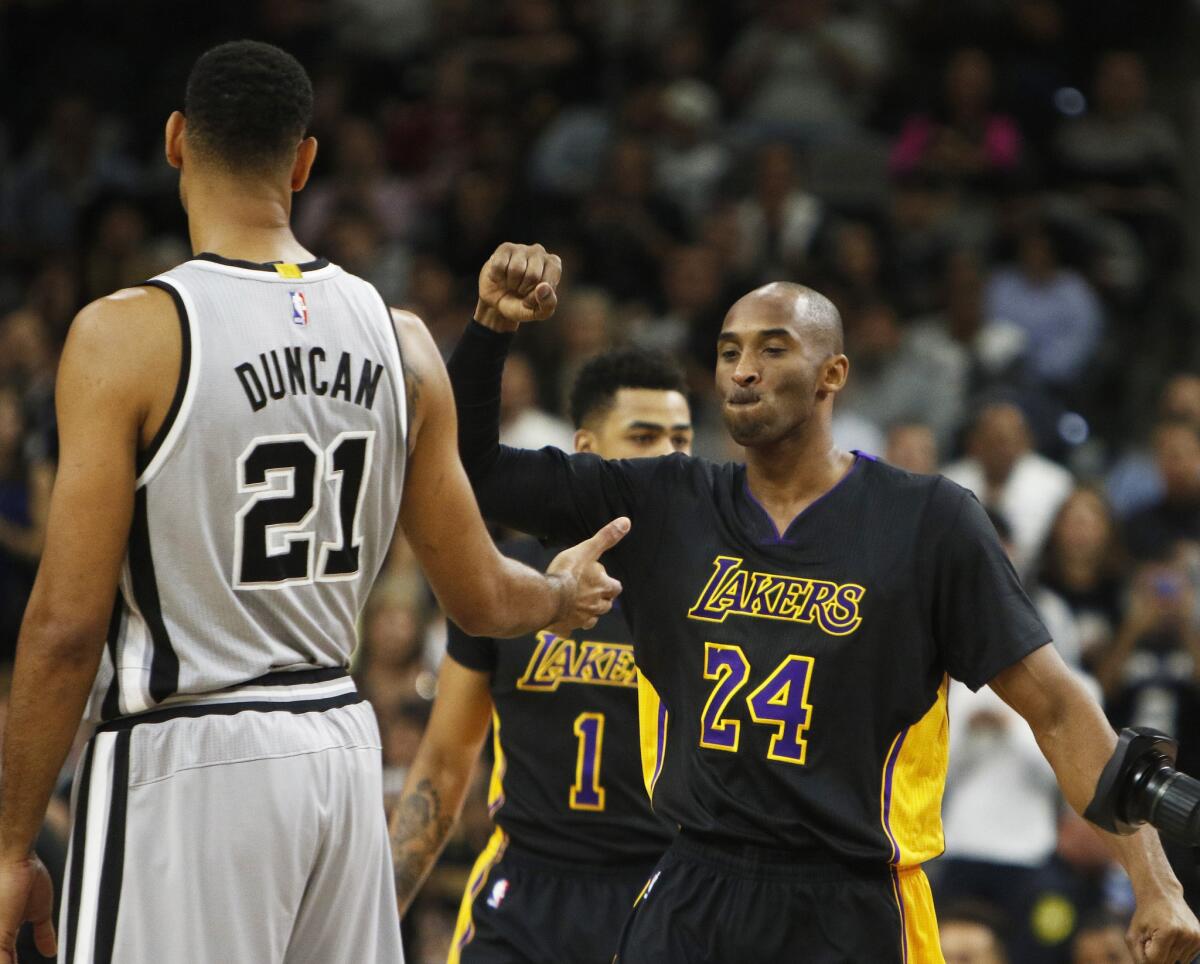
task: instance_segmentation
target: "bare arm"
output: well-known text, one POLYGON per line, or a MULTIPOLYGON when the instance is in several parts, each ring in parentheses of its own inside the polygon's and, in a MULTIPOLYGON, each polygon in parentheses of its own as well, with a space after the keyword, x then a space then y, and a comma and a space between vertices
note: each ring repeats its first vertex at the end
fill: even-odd
POLYGON ((403 917, 440 853, 461 810, 473 770, 487 732, 492 705, 488 674, 466 668, 448 656, 443 660, 432 714, 389 825, 399 911, 403 917))
MULTIPOLYGON (((1054 770, 1061 790, 1073 809, 1081 814, 1090 802, 1101 772, 1116 746, 1116 737, 1101 709, 1051 645, 1045 645, 993 678, 990 686, 1028 722, 1042 750, 1054 770)), ((1184 903, 1181 886, 1170 869, 1156 833, 1148 827, 1131 836, 1120 837, 1097 830, 1130 876, 1138 907, 1127 938, 1136 960, 1160 962, 1189 961, 1200 951, 1200 925, 1184 903)))
POLYGON ((410 454, 400 519, 404 531, 442 607, 468 634, 508 638, 551 626, 590 626, 609 609, 621 585, 605 575, 596 560, 628 531, 628 520, 616 519, 590 540, 560 556, 544 575, 501 555, 489 537, 458 455, 456 414, 448 377, 428 330, 418 318, 406 312, 394 312, 412 407, 410 454))
MULTIPOLYGON (((85 308, 73 325, 61 359, 56 391, 61 457, 49 512, 44 555, 20 632, 0 778, 0 962, 7 962, 22 916, 33 919, 42 948, 54 941, 48 916, 39 921, 43 874, 30 852, 56 779, 76 733, 102 651, 132 515, 137 447, 148 423, 167 408, 154 400, 160 395, 169 401, 177 371, 162 362, 180 355, 175 309, 165 294, 145 290, 119 293, 85 308)), ((48 915, 49 883, 43 885, 48 915)))

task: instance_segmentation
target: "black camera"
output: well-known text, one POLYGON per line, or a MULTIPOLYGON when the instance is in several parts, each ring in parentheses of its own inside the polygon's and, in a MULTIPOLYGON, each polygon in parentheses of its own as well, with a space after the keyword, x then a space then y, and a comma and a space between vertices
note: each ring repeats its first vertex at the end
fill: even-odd
POLYGON ((1200 847, 1200 781, 1176 770, 1177 742, 1161 732, 1145 727, 1123 729, 1113 755, 1103 770, 1094 795, 1084 814, 1087 819, 1104 830, 1121 835, 1133 834, 1144 823, 1149 823, 1171 839, 1193 847, 1200 847))

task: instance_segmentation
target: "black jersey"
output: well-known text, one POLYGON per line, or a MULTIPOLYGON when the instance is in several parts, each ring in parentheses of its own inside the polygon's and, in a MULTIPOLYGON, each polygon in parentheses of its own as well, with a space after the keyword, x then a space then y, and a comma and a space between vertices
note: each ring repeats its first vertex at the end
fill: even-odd
POLYGON ((982 507, 968 491, 941 477, 915 476, 860 455, 845 478, 779 533, 747 487, 745 467, 682 457, 607 462, 591 455, 505 449, 494 443, 493 385, 506 342, 479 329, 452 359, 451 372, 460 404, 474 416, 460 436, 463 458, 486 517, 559 542, 578 542, 618 515, 630 515, 633 529, 603 561, 624 586, 621 602, 632 630, 643 689, 661 702, 661 713, 643 712, 642 719, 659 727, 643 741, 665 747, 651 784, 654 809, 691 832, 769 847, 820 848, 855 858, 877 858, 904 867, 932 858, 943 850, 940 809, 947 759, 946 691, 948 674, 976 688, 1050 639, 1024 592, 982 507))
MULTIPOLYGON (((496 822, 520 849, 555 859, 600 864, 653 862, 665 851, 674 830, 651 810, 647 790, 655 759, 653 747, 643 766, 639 745, 637 672, 632 642, 618 605, 590 630, 576 632, 569 638, 546 631, 510 641, 468 636, 451 623, 447 651, 461 665, 490 674, 494 710, 493 731, 494 766, 489 791, 489 805, 496 822)), ((503 545, 504 553, 542 571, 555 555, 530 539, 503 545)))

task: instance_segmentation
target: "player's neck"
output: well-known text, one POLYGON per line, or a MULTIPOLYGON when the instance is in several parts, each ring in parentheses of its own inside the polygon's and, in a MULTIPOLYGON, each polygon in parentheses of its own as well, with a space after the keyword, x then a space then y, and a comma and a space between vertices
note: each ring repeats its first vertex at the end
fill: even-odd
POLYGON ((209 252, 231 259, 262 263, 277 261, 300 263, 314 260, 313 255, 296 240, 290 225, 291 193, 264 189, 261 184, 248 185, 231 177, 189 185, 187 205, 191 245, 194 253, 209 252))
POLYGON ((854 456, 835 447, 829 432, 817 432, 805 437, 784 439, 771 445, 747 448, 747 483, 752 494, 772 519, 780 533, 785 531, 795 517, 837 485, 854 464, 854 456))

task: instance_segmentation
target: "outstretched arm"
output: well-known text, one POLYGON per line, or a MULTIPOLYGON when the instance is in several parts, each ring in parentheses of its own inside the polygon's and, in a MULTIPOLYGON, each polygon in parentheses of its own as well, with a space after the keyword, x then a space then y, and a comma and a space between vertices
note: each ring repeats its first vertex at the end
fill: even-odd
POLYGON ((582 545, 557 558, 545 575, 501 555, 488 535, 457 452, 457 418, 447 375, 429 332, 418 318, 405 312, 394 312, 412 405, 411 446, 400 518, 403 530, 446 615, 473 635, 512 637, 551 626, 589 627, 607 610, 622 587, 607 575, 596 560, 619 541, 630 526, 626 518, 608 523, 582 545))
POLYGON ((500 445, 500 389, 503 369, 514 333, 524 321, 548 319, 557 303, 554 287, 561 276, 561 262, 539 245, 502 244, 483 267, 479 279, 479 299, 474 316, 447 363, 459 416, 458 436, 461 459, 486 519, 559 543, 573 542, 594 530, 593 522, 600 516, 635 515, 638 499, 628 471, 619 463, 584 454, 569 455, 551 447, 533 451, 500 445))
MULTIPOLYGON (((1081 815, 1091 799, 1103 769, 1116 745, 1116 737, 1098 704, 1049 643, 994 677, 990 686, 1029 723, 1042 750, 1054 770, 1063 793, 1073 809, 1081 815)), ((1127 938, 1136 961, 1155 962, 1190 961, 1200 950, 1200 924, 1185 904, 1182 889, 1169 866, 1155 831, 1147 826, 1132 836, 1120 837, 1097 830, 1130 876, 1138 905, 1127 938)))
POLYGON ((442 662, 432 714, 389 824, 399 912, 403 916, 435 863, 462 808, 469 782, 488 728, 492 705, 488 674, 464 667, 448 655, 442 662))

